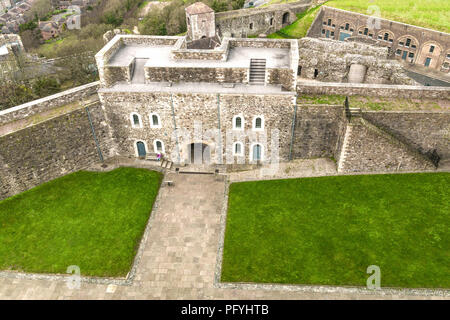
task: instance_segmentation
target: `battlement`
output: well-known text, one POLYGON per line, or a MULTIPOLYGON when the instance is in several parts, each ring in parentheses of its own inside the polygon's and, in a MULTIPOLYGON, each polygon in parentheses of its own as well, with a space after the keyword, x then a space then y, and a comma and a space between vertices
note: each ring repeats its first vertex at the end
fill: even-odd
POLYGON ((127 84, 139 85, 160 83, 170 87, 172 83, 181 84, 192 83, 231 84, 263 86, 270 88, 277 88, 276 91, 295 91, 298 60, 298 45, 296 40, 276 39, 246 39, 224 38, 219 46, 213 49, 188 49, 186 37, 169 37, 126 35, 116 35, 96 56, 102 87, 122 87, 127 84))

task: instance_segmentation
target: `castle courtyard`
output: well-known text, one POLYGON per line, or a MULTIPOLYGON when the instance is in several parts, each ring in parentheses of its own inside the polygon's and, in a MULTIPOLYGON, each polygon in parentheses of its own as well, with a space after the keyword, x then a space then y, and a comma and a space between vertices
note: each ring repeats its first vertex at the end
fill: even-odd
MULTIPOLYGON (((212 174, 200 174, 168 173, 163 181, 173 181, 171 187, 163 183, 141 245, 141 249, 136 258, 136 272, 132 281, 127 283, 122 283, 111 280, 100 283, 82 281, 80 289, 69 289, 66 278, 28 274, 0 274, 0 298, 17 299, 326 299, 442 299, 446 297, 437 291, 391 290, 374 291, 362 288, 316 286, 248 285, 223 284, 218 281, 218 265, 221 260, 223 230, 225 221, 224 212, 227 190, 227 184, 223 176, 216 176, 212 174)), ((319 159, 313 161, 308 160, 302 165, 304 169, 296 173, 296 177, 307 176, 318 176, 326 174, 326 161, 319 159)), ((145 161, 133 164, 139 167, 146 166, 145 161)), ((281 176, 290 174, 283 171, 281 176)), ((243 179, 253 179, 244 175, 243 179)), ((114 168, 112 164, 107 170, 114 168)))

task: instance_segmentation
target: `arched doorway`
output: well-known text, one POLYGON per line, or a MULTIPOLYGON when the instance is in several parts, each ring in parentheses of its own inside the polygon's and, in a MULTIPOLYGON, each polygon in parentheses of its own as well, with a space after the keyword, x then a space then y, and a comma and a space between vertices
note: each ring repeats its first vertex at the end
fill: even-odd
POLYGON ((252 148, 252 159, 254 162, 258 162, 262 160, 263 154, 263 150, 261 144, 254 144, 252 148))
POLYGON ((140 157, 145 157, 147 152, 146 153, 146 148, 144 143, 142 141, 138 141, 136 144, 138 155, 140 157))
POLYGON ((189 155, 189 159, 191 164, 209 164, 210 162, 211 153, 210 148, 207 144, 201 143, 193 143, 188 146, 189 155))
POLYGON ((282 17, 282 24, 284 24, 282 25, 289 24, 289 12, 285 12, 282 17))

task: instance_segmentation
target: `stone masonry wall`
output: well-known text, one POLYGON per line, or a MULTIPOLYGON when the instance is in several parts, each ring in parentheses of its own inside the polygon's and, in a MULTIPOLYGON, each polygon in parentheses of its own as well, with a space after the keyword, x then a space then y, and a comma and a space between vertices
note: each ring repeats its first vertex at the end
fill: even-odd
POLYGON ((396 112, 364 111, 363 118, 368 120, 375 125, 394 135, 398 139, 414 147, 420 152, 427 155, 435 149, 443 162, 450 160, 450 112, 423 112, 418 111, 414 112, 396 112))
POLYGON ((264 8, 259 8, 243 9, 217 13, 215 14, 217 29, 217 31, 220 35, 230 37, 244 38, 250 35, 268 34, 279 30, 286 25, 290 24, 296 20, 296 14, 306 11, 311 6, 311 1, 309 0, 296 1, 298 2, 274 5, 264 8))
POLYGON ((450 34, 416 26, 389 20, 378 18, 376 24, 373 23, 373 19, 367 15, 357 13, 329 7, 327 6, 322 6, 318 15, 308 31, 307 36, 317 38, 322 37, 328 37, 338 40, 343 37, 348 37, 357 41, 363 39, 381 46, 388 47, 390 52, 390 57, 408 63, 412 63, 424 66, 426 59, 429 58, 429 68, 435 69, 447 73, 450 71, 449 65, 450 61, 447 56, 450 51, 450 34), (430 50, 432 45, 434 49, 430 50))
POLYGON ((359 95, 381 97, 393 97, 413 99, 441 99, 445 100, 450 99, 450 88, 446 87, 409 86, 399 85, 364 84, 356 84, 342 83, 298 81, 297 84, 297 92, 299 95, 304 94, 313 94, 318 95, 322 94, 331 95, 359 95))
POLYGON ((142 140, 146 145, 147 152, 154 152, 154 144, 156 139, 163 142, 166 156, 176 162, 189 162, 189 146, 192 142, 209 144, 211 151, 211 159, 214 163, 217 155, 223 154, 223 162, 227 156, 232 158, 230 141, 241 141, 244 145, 244 157, 239 157, 234 160, 248 162, 250 158, 250 149, 253 143, 259 142, 263 144, 265 158, 270 160, 272 129, 279 129, 280 156, 284 161, 288 159, 293 112, 293 95, 253 95, 231 94, 159 93, 141 92, 135 93, 125 92, 101 92, 100 96, 105 106, 107 115, 113 129, 113 138, 117 141, 118 153, 123 156, 136 157, 137 153, 135 143, 142 140), (267 134, 266 138, 262 132, 254 132, 251 127, 255 116, 263 117, 267 134), (232 122, 235 115, 242 115, 244 130, 232 130, 232 122), (134 112, 138 113, 142 120, 142 128, 132 128, 130 115, 134 112), (158 114, 161 122, 161 128, 150 128, 150 116, 153 112, 158 114), (180 135, 178 139, 179 155, 176 148, 177 144, 174 133, 175 123, 180 135), (221 131, 220 140, 213 135, 219 128, 219 123, 221 131), (231 132, 231 138, 227 140, 227 131, 231 132))
MULTIPOLYGON (((99 157, 85 108, 81 108, 21 130, 0 137, 0 200, 8 197, 69 173, 79 170, 99 161, 99 157)), ((108 158, 112 144, 100 103, 89 107, 93 123, 104 157, 108 158)))
POLYGON ((412 171, 431 170, 435 169, 434 165, 424 157, 410 149, 401 142, 393 137, 360 118, 353 118, 351 124, 351 132, 349 136, 345 157, 343 161, 343 172, 383 172, 412 171))
POLYGON ((294 138, 293 151, 293 158, 333 157, 338 161, 346 123, 343 106, 337 105, 298 105, 294 138))
POLYGON ((176 67, 172 68, 166 67, 145 67, 146 77, 146 81, 151 82, 181 82, 185 81, 190 82, 209 82, 218 83, 222 82, 229 83, 246 83, 247 81, 248 68, 182 68, 176 67))
POLYGON ((351 82, 349 78, 349 72, 352 64, 356 64, 364 66, 366 70, 363 76, 363 83, 398 84, 414 85, 416 83, 408 77, 399 62, 388 58, 388 49, 384 47, 374 46, 355 42, 343 41, 339 41, 328 39, 302 38, 298 40, 299 54, 298 64, 301 69, 301 78, 316 79, 316 80, 330 82, 351 82))
POLYGON ((68 104, 96 94, 100 84, 99 82, 95 82, 71 89, 46 97, 36 100, 11 108, 0 111, 0 125, 13 121, 22 119, 35 114, 39 113, 64 105, 68 104))

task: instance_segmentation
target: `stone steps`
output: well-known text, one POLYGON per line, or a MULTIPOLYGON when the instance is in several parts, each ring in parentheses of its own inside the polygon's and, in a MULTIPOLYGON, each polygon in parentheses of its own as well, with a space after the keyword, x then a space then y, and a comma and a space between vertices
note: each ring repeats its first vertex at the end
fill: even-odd
POLYGON ((343 145, 341 150, 341 154, 339 159, 338 168, 337 167, 338 172, 342 172, 343 171, 346 155, 348 152, 347 150, 352 130, 352 126, 349 122, 349 124, 347 124, 346 131, 344 137, 343 145))
POLYGON ((264 84, 265 82, 266 68, 266 59, 250 59, 250 63, 249 82, 251 84, 264 84))

